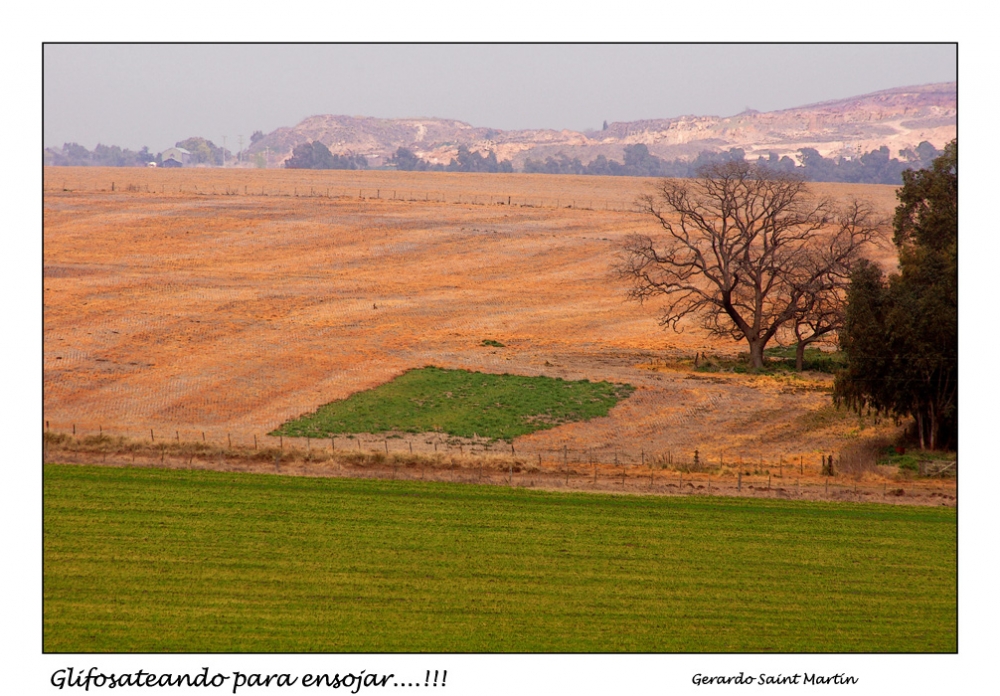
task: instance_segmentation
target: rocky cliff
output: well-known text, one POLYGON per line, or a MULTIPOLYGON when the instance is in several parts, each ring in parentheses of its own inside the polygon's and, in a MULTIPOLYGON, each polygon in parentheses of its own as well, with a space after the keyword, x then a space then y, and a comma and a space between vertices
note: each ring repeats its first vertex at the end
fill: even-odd
POLYGON ((310 116, 294 127, 279 128, 251 146, 251 153, 268 151, 272 167, 287 158, 296 145, 319 139, 335 154, 352 153, 366 155, 371 166, 378 166, 400 147, 406 147, 426 161, 448 163, 461 144, 476 152, 495 151, 500 160, 510 159, 519 170, 527 158, 539 160, 560 152, 587 163, 600 154, 620 162, 625 145, 643 143, 654 154, 666 159, 694 157, 698 152, 742 148, 750 158, 769 153, 794 156, 800 148, 814 148, 824 157, 852 156, 888 145, 893 156, 926 140, 940 149, 957 134, 957 84, 952 82, 891 89, 855 97, 771 112, 746 111, 730 117, 698 116, 611 123, 605 130, 581 132, 566 130, 498 130, 445 119, 388 119, 327 115, 310 116))

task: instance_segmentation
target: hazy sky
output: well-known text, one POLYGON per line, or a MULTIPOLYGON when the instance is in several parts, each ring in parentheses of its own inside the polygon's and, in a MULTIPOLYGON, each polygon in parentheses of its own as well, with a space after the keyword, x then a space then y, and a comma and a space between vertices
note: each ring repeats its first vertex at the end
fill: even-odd
POLYGON ((683 114, 730 116, 749 107, 765 112, 890 88, 958 79, 955 45, 617 45, 91 45, 51 44, 44 47, 44 146, 60 147, 64 142, 77 142, 91 149, 99 142, 137 149, 146 144, 156 153, 189 136, 202 136, 235 150, 240 133, 246 146, 253 130, 268 132, 318 113, 384 117, 444 117, 501 129, 547 128, 581 130, 601 128, 602 122, 674 117, 683 114))

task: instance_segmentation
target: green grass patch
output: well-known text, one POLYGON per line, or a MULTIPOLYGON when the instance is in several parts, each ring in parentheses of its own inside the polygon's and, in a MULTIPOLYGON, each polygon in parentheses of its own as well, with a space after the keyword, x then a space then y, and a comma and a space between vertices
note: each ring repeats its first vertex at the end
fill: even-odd
MULTIPOLYGON (((803 359, 803 369, 807 371, 820 372, 832 374, 846 367, 847 363, 846 354, 841 351, 825 351, 815 348, 805 348, 803 359)), ((796 346, 776 347, 765 349, 765 357, 768 361, 768 368, 775 370, 795 371, 796 346)))
POLYGON ((426 367, 412 370, 381 386, 323 406, 316 411, 283 424, 272 435, 321 437, 341 433, 374 433, 390 431, 415 432, 440 432, 461 437, 479 437, 507 440, 564 423, 606 416, 614 405, 634 391, 632 385, 585 381, 566 381, 559 378, 487 374, 468 371, 426 367))
MULTIPOLYGON (((840 351, 828 352, 813 348, 807 348, 804 354, 803 371, 821 372, 832 374, 846 367, 846 354, 840 351)), ((750 363, 749 353, 740 353, 736 358, 714 355, 705 356, 695 369, 700 372, 729 372, 742 374, 755 372, 750 363)), ((777 346, 764 350, 765 366, 758 374, 783 374, 794 373, 796 367, 794 346, 783 347, 777 346)))
POLYGON ((271 476, 220 472, 46 465, 44 469, 44 649, 49 652, 398 652, 618 651, 683 652, 954 652, 956 648, 956 518, 955 509, 746 499, 568 494, 457 484, 271 476))
POLYGON ((893 445, 889 445, 879 452, 878 463, 882 465, 897 466, 900 470, 915 472, 919 472, 921 462, 934 465, 939 468, 957 460, 957 452, 922 450, 908 450, 900 451, 893 445))
POLYGON ((502 348, 506 345, 496 340, 490 339, 484 339, 481 344, 482 346, 497 347, 502 348))

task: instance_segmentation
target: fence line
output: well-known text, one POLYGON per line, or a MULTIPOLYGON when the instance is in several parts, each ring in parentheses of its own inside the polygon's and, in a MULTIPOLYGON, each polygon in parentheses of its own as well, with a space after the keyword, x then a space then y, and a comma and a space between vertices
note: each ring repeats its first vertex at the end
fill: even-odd
MULTIPOLYGON (((172 428, 158 433, 155 428, 129 429, 123 435, 101 425, 84 430, 75 423, 45 423, 45 444, 61 435, 82 446, 105 444, 115 450, 116 438, 121 438, 122 450, 151 450, 163 461, 168 454, 186 449, 243 459, 277 455, 279 459, 313 461, 359 457, 376 461, 422 461, 447 459, 461 468, 478 467, 480 471, 509 469, 508 477, 541 475, 564 479, 564 485, 589 479, 619 481, 623 491, 648 482, 649 487, 685 487, 684 476, 695 486, 734 487, 737 493, 765 490, 788 493, 793 483, 798 490, 801 477, 825 480, 826 492, 858 488, 859 474, 840 470, 841 462, 831 454, 769 458, 761 456, 727 458, 721 455, 709 459, 698 449, 683 448, 667 449, 614 447, 535 447, 524 443, 468 439, 425 433, 409 436, 378 434, 343 434, 291 437, 217 429, 210 431, 172 428)), ((920 476, 934 476, 943 472, 920 467, 920 476)), ((951 477, 955 474, 953 462, 943 470, 951 477)))
POLYGON ((748 475, 762 472, 781 476, 785 471, 819 470, 828 455, 815 455, 815 461, 780 457, 776 460, 759 457, 706 457, 699 448, 638 446, 631 448, 612 444, 595 447, 542 447, 520 442, 451 436, 443 433, 387 434, 358 433, 328 434, 319 433, 309 436, 291 436, 220 429, 207 430, 174 428, 158 432, 153 427, 110 429, 100 425, 85 430, 76 423, 45 421, 45 432, 69 434, 80 440, 96 436, 142 439, 151 443, 198 443, 231 449, 286 449, 290 451, 379 452, 386 454, 437 454, 513 458, 560 465, 634 467, 696 471, 712 471, 722 468, 743 468, 748 475))
POLYGON ((72 192, 138 193, 155 195, 178 194, 190 194, 214 196, 282 197, 323 198, 333 200, 372 200, 463 205, 564 209, 634 213, 636 209, 632 202, 597 197, 563 198, 509 194, 451 194, 440 191, 423 191, 371 188, 350 189, 327 187, 266 187, 254 188, 249 185, 230 187, 171 186, 127 183, 112 181, 107 188, 89 188, 78 182, 54 182, 44 184, 43 192, 72 192))
POLYGON ((179 453, 162 444, 157 448, 152 446, 139 450, 103 452, 98 460, 94 452, 56 446, 56 457, 49 457, 48 447, 43 448, 43 460, 47 462, 115 465, 348 478, 417 480, 504 486, 508 487, 637 493, 664 495, 758 497, 812 500, 838 500, 930 505, 955 505, 957 491, 898 481, 875 483, 825 478, 821 482, 796 476, 782 479, 772 476, 728 476, 702 472, 642 470, 638 467, 590 471, 577 468, 540 468, 510 461, 500 466, 484 466, 483 460, 468 459, 462 466, 455 462, 428 458, 403 460, 382 456, 305 457, 296 459, 271 451, 255 459, 243 458, 220 450, 196 454, 179 453))

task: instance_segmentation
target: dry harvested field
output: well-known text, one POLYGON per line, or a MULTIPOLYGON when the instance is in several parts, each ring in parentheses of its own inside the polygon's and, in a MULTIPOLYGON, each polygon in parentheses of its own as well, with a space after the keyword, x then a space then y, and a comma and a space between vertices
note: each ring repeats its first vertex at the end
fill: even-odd
MULTIPOLYGON (((670 452, 674 459, 690 458, 697 448, 703 460, 772 465, 780 460, 818 468, 820 454, 835 452, 847 442, 892 431, 831 408, 828 376, 782 377, 695 373, 683 365, 696 351, 736 354, 742 345, 712 341, 694 329, 678 334, 657 327, 655 307, 625 302, 624 289, 609 275, 609 265, 626 233, 656 229, 629 204, 651 181, 624 177, 272 170, 48 168, 44 177, 44 416, 53 430, 163 438, 248 444, 287 420, 422 365, 631 383, 639 389, 605 418, 560 427, 516 439, 519 451, 627 460, 670 452), (505 348, 483 347, 483 339, 501 341, 505 348)), ((865 197, 888 215, 895 204, 893 187, 824 184, 814 190, 836 198, 865 197)), ((415 452, 434 447, 427 437, 408 437, 415 452)))

